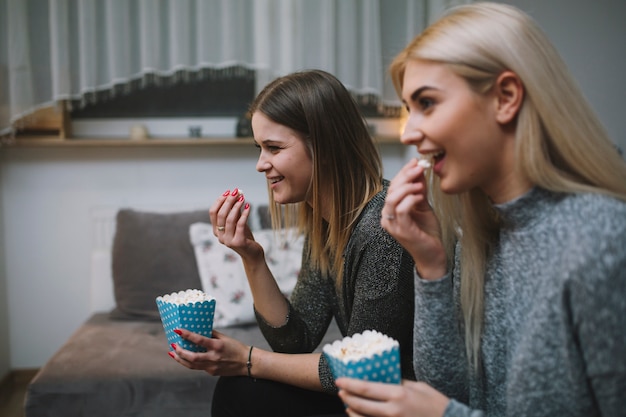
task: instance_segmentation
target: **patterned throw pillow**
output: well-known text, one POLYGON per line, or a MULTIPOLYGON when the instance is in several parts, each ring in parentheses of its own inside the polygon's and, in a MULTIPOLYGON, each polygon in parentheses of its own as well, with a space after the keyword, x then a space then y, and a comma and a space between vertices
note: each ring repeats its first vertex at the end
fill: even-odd
MULTIPOLYGON (((252 296, 240 257, 235 251, 221 244, 213 234, 212 224, 204 223, 195 223, 190 226, 189 231, 191 242, 193 246, 203 291, 213 296, 216 300, 214 327, 221 328, 233 325, 255 323, 252 296)), ((254 238, 264 248, 266 260, 282 292, 288 297, 295 285, 301 264, 302 251, 304 239, 291 234, 284 237, 270 229, 254 231, 254 238)))

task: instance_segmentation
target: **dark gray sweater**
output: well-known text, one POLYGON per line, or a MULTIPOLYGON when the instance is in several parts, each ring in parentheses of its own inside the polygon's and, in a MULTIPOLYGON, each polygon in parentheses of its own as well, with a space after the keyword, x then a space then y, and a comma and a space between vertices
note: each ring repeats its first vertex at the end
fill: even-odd
MULTIPOLYGON (((412 364, 413 322, 414 298, 413 278, 414 264, 412 258, 380 225, 381 212, 388 185, 386 180, 384 190, 373 197, 359 217, 344 252, 344 269, 342 291, 337 292, 334 277, 324 276, 319 271, 312 268, 307 257, 303 256, 302 268, 296 285, 290 299, 290 313, 286 325, 278 328, 271 327, 257 314, 257 322, 273 350, 281 352, 294 353, 312 352, 320 343, 333 317, 334 317, 343 336, 350 335, 370 329, 375 329, 397 340, 400 346, 402 371, 404 378, 414 379, 412 364)), ((325 391, 335 392, 336 388, 328 365, 322 354, 319 366, 320 380, 325 391)))
POLYGON ((458 263, 452 275, 435 282, 428 282, 416 277, 416 311, 420 311, 415 324, 415 369, 418 380, 425 380, 452 398, 444 416, 626 416, 626 202, 595 194, 559 194, 536 188, 519 199, 496 207, 504 219, 497 249, 488 264, 485 289, 485 317, 482 341, 482 376, 468 376, 458 299, 458 263))

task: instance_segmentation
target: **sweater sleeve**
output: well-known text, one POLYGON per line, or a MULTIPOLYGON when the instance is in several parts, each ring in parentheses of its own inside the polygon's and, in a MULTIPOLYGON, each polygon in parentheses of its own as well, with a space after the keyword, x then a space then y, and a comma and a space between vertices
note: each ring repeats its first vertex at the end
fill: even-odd
MULTIPOLYGON (((579 350, 583 360, 591 390, 602 416, 614 416, 623 415, 626 408, 626 319, 626 258, 624 250, 626 246, 626 226, 620 232, 597 245, 598 253, 594 261, 579 267, 576 279, 572 280, 566 288, 567 305, 569 309, 575 350, 579 350)), ((618 225, 613 230, 618 230, 618 225)))
POLYGON ((452 399, 449 403, 444 413, 443 417, 484 417, 484 412, 477 410, 473 410, 464 404, 452 399))
POLYGON ((415 313, 414 336, 414 364, 416 379, 427 383, 447 396, 463 403, 469 403, 468 370, 460 309, 455 300, 454 275, 448 274, 439 280, 433 281, 422 280, 415 272, 415 313))
POLYGON ((332 319, 333 313, 333 296, 329 290, 329 285, 319 271, 312 269, 307 256, 303 254, 302 266, 297 282, 289 299, 287 300, 289 311, 284 325, 277 327, 270 326, 259 313, 255 311, 257 322, 262 333, 274 351, 286 353, 310 353, 319 345, 332 319))
MULTIPOLYGON (((335 285, 329 282, 329 278, 322 275, 319 270, 312 268, 307 257, 303 255, 302 268, 295 287, 288 301, 289 314, 284 325, 277 327, 270 326, 259 313, 255 311, 257 322, 262 333, 274 351, 288 353, 311 353, 318 347, 333 317, 334 305, 336 298, 331 292, 335 285)), ((333 392, 337 391, 331 371, 322 354, 318 365, 320 381, 323 389, 328 392, 333 392)))

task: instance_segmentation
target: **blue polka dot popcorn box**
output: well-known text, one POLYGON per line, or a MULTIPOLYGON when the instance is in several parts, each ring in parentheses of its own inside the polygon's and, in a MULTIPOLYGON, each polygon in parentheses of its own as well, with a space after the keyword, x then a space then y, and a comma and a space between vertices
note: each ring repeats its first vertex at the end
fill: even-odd
POLYGON ((335 378, 346 377, 378 382, 397 384, 401 384, 401 373, 399 347, 399 342, 375 330, 367 330, 323 346, 323 351, 332 373, 335 378))
POLYGON ((172 350, 171 344, 174 343, 187 350, 198 352, 205 352, 206 348, 187 341, 173 331, 176 329, 185 329, 207 337, 211 337, 215 312, 216 300, 212 297, 199 290, 193 290, 189 290, 176 292, 157 297, 156 302, 162 323, 167 337, 169 349, 172 350))

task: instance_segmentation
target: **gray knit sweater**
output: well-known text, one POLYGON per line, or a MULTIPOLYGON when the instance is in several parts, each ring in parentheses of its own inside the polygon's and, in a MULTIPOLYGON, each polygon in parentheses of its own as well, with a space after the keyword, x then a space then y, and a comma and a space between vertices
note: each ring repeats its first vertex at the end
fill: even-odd
POLYGON ((415 351, 414 355, 416 376, 453 398, 444 416, 626 416, 626 203, 596 194, 565 195, 536 188, 517 200, 496 207, 503 217, 498 247, 488 264, 485 288, 484 332, 482 338, 482 376, 468 376, 458 301, 458 261, 453 274, 435 282, 428 282, 416 277, 416 298, 415 351))
MULTIPOLYGON (((414 264, 412 258, 380 225, 381 212, 388 185, 385 180, 384 190, 373 197, 359 217, 344 252, 344 269, 342 291, 337 292, 334 277, 324 276, 317 270, 313 269, 307 257, 303 256, 302 268, 296 285, 289 301, 290 305, 289 319, 284 326, 277 328, 271 327, 257 313, 257 322, 273 350, 281 352, 294 353, 312 352, 320 343, 333 317, 334 317, 343 336, 350 335, 370 329, 375 329, 397 340, 400 346, 403 377, 414 379, 412 361, 414 292, 413 281, 414 264)), ((322 354, 319 366, 319 374, 324 391, 335 392, 336 388, 328 365, 322 354)))

